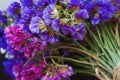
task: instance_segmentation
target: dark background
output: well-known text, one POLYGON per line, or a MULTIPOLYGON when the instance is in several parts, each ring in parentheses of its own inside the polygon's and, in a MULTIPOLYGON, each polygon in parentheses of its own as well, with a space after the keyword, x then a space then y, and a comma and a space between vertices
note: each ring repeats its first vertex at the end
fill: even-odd
POLYGON ((2 64, 5 59, 3 54, 0 53, 0 80, 13 80, 5 73, 4 69, 3 64, 2 64))
MULTIPOLYGON (((9 77, 10 76, 6 74, 4 70, 4 68, 2 64, 5 59, 3 54, 0 54, 0 80, 13 80, 9 77)), ((71 78, 71 80, 99 80, 97 78, 93 76, 89 76, 84 74, 85 75, 81 74, 76 74, 78 75, 73 75, 71 78)))

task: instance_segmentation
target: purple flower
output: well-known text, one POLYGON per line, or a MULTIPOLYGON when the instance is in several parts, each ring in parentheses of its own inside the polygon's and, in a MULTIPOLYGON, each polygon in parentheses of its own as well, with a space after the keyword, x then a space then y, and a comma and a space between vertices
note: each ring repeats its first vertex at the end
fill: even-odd
POLYGON ((0 21, 2 26, 8 25, 7 24, 7 19, 8 19, 6 15, 2 15, 1 13, 0 17, 0 21))
POLYGON ((33 33, 39 33, 39 25, 41 18, 36 16, 37 17, 33 17, 31 21, 29 26, 29 30, 33 33))
POLYGON ((51 27, 57 32, 58 32, 60 28, 59 19, 54 19, 52 22, 52 23, 51 27))
POLYGON ((111 18, 113 17, 116 12, 117 9, 116 8, 111 2, 107 0, 103 1, 101 1, 95 0, 97 1, 92 1, 88 2, 85 6, 85 8, 89 13, 91 19, 92 19, 91 23, 92 21, 92 24, 97 24, 101 21, 107 22, 105 21, 107 21, 111 18), (98 21, 95 21, 96 20, 98 21))
POLYGON ((33 80, 40 79, 43 75, 43 70, 46 66, 44 62, 42 61, 38 63, 32 63, 34 64, 30 63, 25 66, 21 65, 22 64, 18 64, 14 66, 13 67, 13 73, 16 78, 15 80, 23 80, 21 79, 26 80, 33 80))
POLYGON ((91 22, 94 26, 95 25, 99 24, 100 20, 101 22, 100 18, 93 18, 95 19, 91 20, 91 22))
MULTIPOLYGON (((106 22, 107 21, 111 18, 112 18, 115 12, 116 12, 116 8, 111 4, 113 3, 108 2, 105 2, 101 3, 102 5, 98 10, 98 14, 100 15, 100 19, 101 19, 106 22)), ((98 2, 97 4, 99 4, 98 2)))
POLYGON ((7 10, 9 16, 14 16, 20 14, 20 9, 21 7, 19 3, 18 2, 14 2, 10 4, 7 10))
POLYGON ((83 40, 84 38, 85 33, 86 35, 86 29, 84 24, 82 22, 80 25, 72 26, 64 26, 66 25, 62 26, 62 30, 63 34, 68 35, 66 34, 71 34, 73 40, 83 40))
POLYGON ((69 33, 69 27, 71 26, 63 25, 62 28, 62 32, 65 36, 66 35, 69 33))
POLYGON ((37 52, 41 53, 45 47, 46 45, 47 44, 43 41, 41 41, 35 37, 33 37, 29 42, 23 49, 23 51, 25 55, 26 58, 31 58, 29 57, 35 56, 33 55, 37 52))
POLYGON ((76 26, 77 30, 78 31, 74 34, 72 34, 73 40, 83 40, 84 38, 85 33, 86 35, 86 31, 85 24, 81 23, 80 25, 76 26))
MULTIPOLYGON (((54 4, 51 4, 47 6, 43 12, 43 15, 44 23, 45 21, 46 25, 50 25, 52 22, 52 16, 51 16, 53 11, 57 9, 56 8, 54 4)), ((54 15, 56 15, 55 13, 54 15)))
POLYGON ((40 79, 43 80, 60 80, 70 77, 73 73, 72 67, 68 66, 61 65, 59 66, 54 66, 50 65, 47 71, 46 70, 46 74, 40 79))
POLYGON ((41 41, 42 40, 48 43, 53 44, 58 42, 59 40, 57 36, 55 35, 51 35, 46 31, 40 34, 41 41))
POLYGON ((6 49, 7 45, 5 37, 4 30, 1 26, 0 29, 0 47, 3 47, 1 48, 6 49))
POLYGON ((10 76, 13 78, 15 78, 12 72, 12 68, 14 64, 15 66, 15 61, 13 60, 5 60, 3 63, 3 64, 5 68, 5 72, 10 76))
POLYGON ((58 71, 62 76, 62 77, 66 78, 71 76, 73 74, 73 70, 71 66, 61 67, 63 66, 59 67, 58 71), (64 69, 64 70, 63 71, 63 69, 64 69))
POLYGON ((89 12, 94 9, 94 5, 95 3, 96 2, 90 1, 86 3, 84 8, 89 12))
POLYGON ((117 4, 120 3, 120 0, 115 0, 115 1, 117 4))
POLYGON ((77 12, 75 16, 77 17, 75 18, 80 18, 85 19, 89 18, 89 14, 86 9, 82 9, 80 10, 79 10, 78 14, 77 12))
POLYGON ((31 17, 35 15, 35 7, 33 6, 22 6, 21 9, 21 18, 19 24, 24 24, 25 25, 30 23, 30 19, 33 18, 31 17))
POLYGON ((70 8, 75 7, 79 7, 80 5, 80 0, 70 0, 68 3, 68 7, 70 8))
POLYGON ((48 76, 46 75, 41 78, 41 80, 61 80, 61 78, 59 74, 54 74, 56 75, 48 76))
POLYGON ((33 5, 33 0, 20 0, 21 4, 24 6, 29 6, 33 5))

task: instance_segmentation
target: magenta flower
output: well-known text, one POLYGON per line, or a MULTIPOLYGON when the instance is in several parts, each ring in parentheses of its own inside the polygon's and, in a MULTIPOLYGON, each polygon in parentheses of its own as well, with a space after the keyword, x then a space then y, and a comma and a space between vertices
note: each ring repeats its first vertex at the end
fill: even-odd
POLYGON ((71 66, 69 66, 65 65, 67 66, 63 65, 60 66, 50 65, 47 71, 46 70, 46 74, 40 79, 43 80, 62 80, 66 78, 68 78, 73 74, 73 70, 71 66))
POLYGON ((73 70, 71 66, 68 66, 64 67, 59 67, 59 71, 58 69, 59 73, 63 76, 62 77, 66 78, 71 76, 73 74, 73 70))
POLYGON ((24 66, 20 64, 15 65, 13 68, 13 73, 15 76, 16 77, 15 80, 35 80, 40 79, 43 75, 43 70, 46 66, 44 62, 42 61, 39 63, 32 63, 34 64, 31 63, 24 66))
POLYGON ((6 36, 5 36, 8 40, 8 44, 13 48, 16 50, 20 50, 22 46, 23 46, 27 38, 29 38, 31 35, 27 33, 26 34, 23 30, 23 26, 21 25, 15 25, 11 27, 5 29, 5 32, 6 36))
POLYGON ((37 52, 41 53, 44 48, 45 48, 46 44, 44 41, 42 41, 35 37, 31 38, 31 40, 27 42, 29 42, 23 49, 25 56, 25 57, 30 58, 31 57, 37 52))

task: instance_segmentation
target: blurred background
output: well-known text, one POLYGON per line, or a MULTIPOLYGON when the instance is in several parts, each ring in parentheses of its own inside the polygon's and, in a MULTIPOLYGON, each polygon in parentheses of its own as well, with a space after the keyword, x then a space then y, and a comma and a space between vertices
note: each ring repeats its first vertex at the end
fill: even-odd
POLYGON ((5 10, 10 3, 15 1, 19 2, 19 0, 0 0, 1 1, 0 4, 0 10, 5 10))

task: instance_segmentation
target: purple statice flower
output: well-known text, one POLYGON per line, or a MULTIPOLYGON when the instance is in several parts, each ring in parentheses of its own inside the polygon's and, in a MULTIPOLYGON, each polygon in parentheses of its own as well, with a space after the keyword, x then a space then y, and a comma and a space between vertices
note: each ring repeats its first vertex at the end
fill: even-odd
POLYGON ((16 51, 13 49, 9 47, 9 50, 7 47, 6 51, 7 49, 7 54, 14 56, 13 57, 13 58, 5 60, 3 63, 3 64, 5 68, 5 70, 9 76, 10 75, 12 78, 16 78, 15 77, 12 72, 12 67, 17 64, 24 64, 26 62, 26 58, 25 58, 23 53, 16 51))
POLYGON ((67 25, 62 26, 62 33, 65 35, 71 34, 73 40, 83 40, 84 38, 85 33, 86 35, 86 29, 84 23, 81 23, 81 24, 74 26, 65 26, 67 25))
POLYGON ((47 27, 43 20, 39 17, 38 16, 34 16, 36 17, 33 17, 31 21, 29 26, 29 30, 33 33, 37 33, 37 34, 41 32, 45 32, 43 31, 47 30, 47 27))
POLYGON ((24 44, 27 38, 29 38, 31 35, 27 33, 26 34, 23 30, 23 26, 21 25, 22 26, 18 25, 15 25, 11 27, 5 29, 5 36, 7 40, 8 45, 9 45, 16 50, 20 50, 20 47, 21 49, 24 44))
POLYGON ((15 77, 15 80, 33 80, 40 79, 43 75, 43 70, 46 66, 44 62, 42 61, 38 63, 30 63, 24 66, 25 65, 18 64, 13 66, 13 73, 15 77))
POLYGON ((47 43, 53 44, 58 42, 59 40, 57 36, 55 35, 50 35, 48 31, 44 31, 46 32, 42 32, 40 35, 41 40, 45 41, 47 43))
POLYGON ((54 19, 52 22, 51 27, 55 30, 53 31, 57 31, 57 32, 60 30, 60 26, 59 19, 54 19))
POLYGON ((86 28, 85 28, 85 24, 84 23, 81 23, 80 25, 77 26, 74 26, 77 30, 75 34, 74 30, 71 30, 71 32, 72 34, 71 34, 73 38, 73 40, 83 40, 84 39, 84 36, 86 34, 86 28), (74 33, 74 34, 73 33, 74 33))
POLYGON ((12 68, 14 64, 15 66, 15 61, 13 60, 5 60, 3 63, 4 69, 7 74, 13 78, 15 78, 12 72, 12 68))
POLYGON ((112 4, 112 3, 105 1, 107 2, 100 2, 96 3, 97 5, 101 4, 98 10, 98 13, 100 17, 100 19, 106 22, 107 21, 111 18, 112 18, 116 11, 115 5, 114 7, 112 4))
POLYGON ((41 18, 37 16, 35 17, 33 17, 31 21, 29 26, 29 30, 33 33, 39 33, 39 25, 41 18))
POLYGON ((7 20, 8 18, 5 14, 4 16, 0 10, 0 18, 1 26, 3 26, 7 25, 7 20))
POLYGON ((29 24, 31 19, 35 14, 35 7, 33 6, 22 6, 21 9, 21 18, 19 22, 19 24, 25 24, 23 25, 29 24))
MULTIPOLYGON (((56 73, 56 74, 50 76, 46 75, 41 78, 41 80, 61 80, 61 76, 60 75, 56 73)), ((52 73, 51 72, 51 74, 52 74, 52 73)))
POLYGON ((45 25, 50 25, 52 22, 53 15, 52 17, 53 14, 55 18, 56 14, 57 16, 57 11, 55 5, 53 4, 51 4, 47 6, 43 12, 43 16, 44 22, 47 24, 45 25))
POLYGON ((21 4, 24 6, 29 6, 33 5, 33 0, 20 0, 21 4))
POLYGON ((95 25, 99 24, 100 20, 100 18, 96 18, 98 17, 94 18, 91 20, 92 25, 95 25))
POLYGON ((4 30, 1 26, 0 28, 0 47, 4 49, 6 49, 7 45, 5 37, 4 30))
POLYGON ((48 1, 49 0, 35 0, 36 4, 40 6, 40 7, 45 5, 48 1))
POLYGON ((113 2, 108 1, 104 0, 106 1, 101 1, 95 0, 97 1, 92 1, 88 2, 85 6, 85 9, 89 12, 90 18, 91 19, 93 19, 91 21, 93 25, 95 25, 99 23, 100 21, 104 21, 105 22, 109 20, 109 19, 113 17, 116 12, 117 9, 116 8, 112 3, 113 2), (95 21, 96 20, 98 21, 95 21))
POLYGON ((81 9, 81 11, 80 9, 78 13, 76 13, 75 17, 76 15, 76 18, 86 19, 89 18, 89 14, 87 10, 85 9, 81 9))
POLYGON ((6 49, 7 48, 7 44, 5 36, 5 35, 4 33, 2 37, 0 37, 0 46, 1 48, 6 49))
POLYGON ((73 70, 71 66, 62 67, 62 66, 58 68, 58 72, 60 73, 63 78, 65 78, 69 77, 73 75, 73 70))
POLYGON ((79 7, 80 5, 80 0, 72 0, 68 1, 68 4, 67 4, 69 8, 75 7, 79 7))
POLYGON ((57 2, 57 0, 49 0, 49 4, 56 4, 57 2))
POLYGON ((34 1, 38 4, 37 5, 41 6, 39 5, 44 6, 46 4, 56 4, 57 2, 57 0, 36 0, 34 1))
POLYGON ((120 0, 115 0, 116 4, 120 3, 120 0))
POLYGON ((66 35, 70 32, 69 31, 70 26, 64 25, 63 24, 61 29, 63 34, 66 35))
POLYGON ((94 9, 94 6, 95 2, 91 1, 90 1, 86 3, 84 7, 88 12, 89 12, 94 9))
POLYGON ((43 80, 60 80, 70 77, 73 73, 72 67, 68 66, 64 66, 60 65, 62 66, 57 66, 56 69, 54 65, 54 67, 50 66, 49 69, 50 70, 47 70, 45 75, 40 79, 43 80), (53 68, 55 69, 52 69, 53 68))
POLYGON ((9 16, 15 16, 19 14, 20 14, 20 9, 21 7, 19 3, 18 2, 15 2, 11 3, 7 9, 7 12, 9 16))
POLYGON ((24 54, 26 58, 30 58, 30 57, 34 56, 34 54, 38 52, 41 53, 45 47, 46 45, 47 44, 43 41, 40 41, 38 38, 34 37, 29 41, 29 42, 23 49, 24 54))

